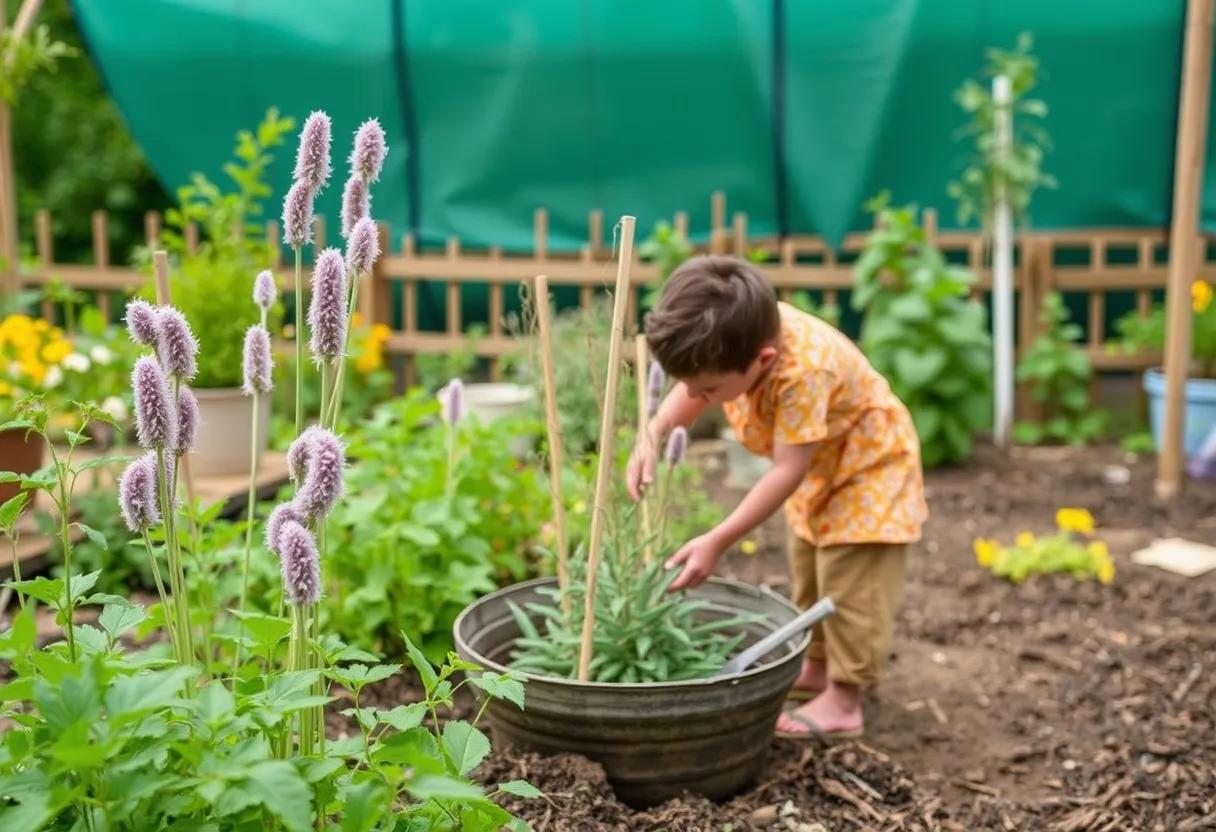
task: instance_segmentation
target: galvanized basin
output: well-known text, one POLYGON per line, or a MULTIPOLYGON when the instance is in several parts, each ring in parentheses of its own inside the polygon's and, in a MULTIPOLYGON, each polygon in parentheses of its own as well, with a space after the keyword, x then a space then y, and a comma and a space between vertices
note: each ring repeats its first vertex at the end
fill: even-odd
MULTIPOLYGON (((619 798, 638 808, 653 805, 688 791, 719 799, 745 788, 759 772, 787 691, 798 675, 810 635, 792 639, 748 672, 728 677, 657 684, 583 683, 528 674, 524 712, 509 703, 494 702, 489 707, 491 731, 498 745, 548 754, 578 753, 602 764, 619 798)), ((489 670, 504 672, 519 631, 506 603, 551 603, 536 591, 555 582, 546 578, 514 585, 484 597, 466 608, 453 624, 458 655, 489 670)), ((789 601, 767 590, 730 580, 712 579, 691 592, 715 605, 704 613, 707 620, 745 612, 763 615, 767 621, 750 626, 743 645, 753 643, 799 613, 789 601)))

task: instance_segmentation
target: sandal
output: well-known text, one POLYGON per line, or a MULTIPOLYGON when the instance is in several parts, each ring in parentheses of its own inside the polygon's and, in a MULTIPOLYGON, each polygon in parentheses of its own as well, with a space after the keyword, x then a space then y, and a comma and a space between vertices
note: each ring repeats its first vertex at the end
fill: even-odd
POLYGON ((824 745, 830 745, 838 741, 861 739, 864 735, 864 728, 839 730, 835 731, 823 731, 815 721, 794 711, 790 711, 785 714, 808 729, 806 732, 791 732, 778 730, 774 733, 778 738, 804 742, 817 742, 824 745))
POLYGON ((822 689, 816 688, 793 687, 787 692, 786 701, 791 702, 809 702, 823 692, 822 689))

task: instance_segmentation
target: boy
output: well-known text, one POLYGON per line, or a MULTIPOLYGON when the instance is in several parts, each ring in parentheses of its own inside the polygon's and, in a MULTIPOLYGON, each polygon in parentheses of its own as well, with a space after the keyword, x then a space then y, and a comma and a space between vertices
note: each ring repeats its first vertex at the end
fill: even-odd
POLYGON ((706 256, 690 259, 672 274, 645 325, 650 350, 676 383, 634 448, 627 471, 627 486, 635 501, 653 478, 660 439, 677 425, 689 425, 709 404, 722 404, 735 435, 750 452, 773 458, 771 468, 720 525, 687 543, 668 560, 667 568, 683 567, 671 589, 694 587, 711 575, 723 553, 785 504, 794 602, 804 609, 821 596, 831 596, 838 612, 814 628, 812 643, 790 697, 810 702, 779 717, 778 736, 826 741, 862 736, 861 688, 877 683, 886 659, 905 574, 907 545, 918 540, 926 514, 918 439, 908 411, 851 341, 832 326, 777 300, 774 290, 753 266, 737 258, 706 256))

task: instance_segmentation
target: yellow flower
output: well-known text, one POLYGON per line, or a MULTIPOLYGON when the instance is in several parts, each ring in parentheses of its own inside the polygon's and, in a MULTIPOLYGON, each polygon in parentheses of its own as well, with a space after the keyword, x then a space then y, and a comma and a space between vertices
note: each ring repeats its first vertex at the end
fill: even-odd
POLYGON ((363 326, 363 317, 361 313, 356 311, 352 314, 351 323, 353 328, 358 329, 363 326))
POLYGON ((369 350, 360 354, 356 360, 356 369, 361 373, 365 375, 372 372, 381 366, 380 356, 378 352, 369 350))
POLYGON ((1105 560, 1099 566, 1097 572, 1097 577, 1100 583, 1108 585, 1113 582, 1115 574, 1115 569, 1114 565, 1110 560, 1105 560))
POLYGON ((990 568, 995 562, 1001 550, 1000 544, 994 540, 981 538, 974 541, 973 546, 977 563, 984 568, 990 568))
POLYGON ((740 550, 744 555, 751 556, 756 554, 758 550, 758 547, 754 540, 744 540, 740 545, 740 550))
POLYGON ((64 340, 57 340, 49 343, 44 346, 41 352, 42 360, 49 364, 58 364, 72 351, 72 347, 70 343, 64 340))
POLYGON ((572 508, 574 513, 578 514, 582 514, 586 512, 587 508, 585 501, 580 500, 575 502, 572 508))
POLYGON ((1087 550, 1092 557, 1099 562, 1108 561, 1110 557, 1109 551, 1107 545, 1102 541, 1093 541, 1088 545, 1087 550))
POLYGON ((1094 519, 1088 510, 1081 508, 1060 508, 1056 514, 1056 523, 1061 531, 1069 531, 1089 535, 1094 533, 1095 526, 1094 519))
POLYGON ((1198 314, 1203 313, 1207 309, 1211 302, 1213 297, 1213 290, 1211 285, 1201 278, 1193 281, 1191 288, 1192 292, 1193 311, 1198 314))
POLYGON ((0 396, 4 396, 12 394, 13 389, 11 385, 4 381, 0 380, 0 396))
POLYGON ((1023 531, 1016 536, 1015 545, 1020 548, 1028 548, 1033 547, 1036 541, 1035 537, 1031 532, 1023 531))
POLYGON ((372 329, 372 336, 377 340, 382 342, 387 340, 391 334, 391 330, 386 324, 376 324, 372 329))

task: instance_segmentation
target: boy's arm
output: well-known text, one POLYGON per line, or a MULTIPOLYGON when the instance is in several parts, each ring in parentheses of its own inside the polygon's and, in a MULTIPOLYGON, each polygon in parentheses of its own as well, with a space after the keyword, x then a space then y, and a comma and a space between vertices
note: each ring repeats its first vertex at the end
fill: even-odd
POLYGON ((730 515, 712 530, 690 541, 666 562, 665 567, 671 569, 683 563, 683 570, 670 587, 671 591, 697 586, 711 574, 723 552, 745 535, 769 518, 794 492, 804 479, 809 466, 814 444, 787 445, 778 444, 774 447, 772 467, 753 487, 730 515))
POLYGON ((678 426, 689 426, 706 408, 709 402, 690 396, 684 382, 676 382, 643 433, 638 437, 626 471, 627 488, 633 500, 637 501, 645 489, 653 482, 661 438, 678 426))

